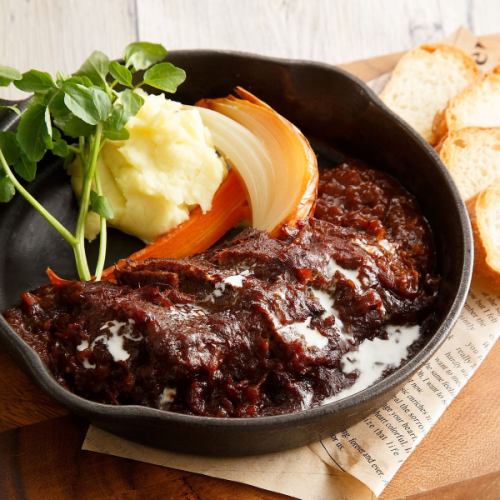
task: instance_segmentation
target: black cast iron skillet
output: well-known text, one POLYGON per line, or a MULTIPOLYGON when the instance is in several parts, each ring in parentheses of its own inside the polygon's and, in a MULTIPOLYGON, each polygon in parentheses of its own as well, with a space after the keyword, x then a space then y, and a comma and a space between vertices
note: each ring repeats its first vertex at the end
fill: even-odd
MULTIPOLYGON (((246 54, 212 51, 173 51, 169 59, 187 71, 188 78, 174 98, 190 104, 200 98, 227 95, 237 85, 243 86, 270 104, 299 127, 318 147, 323 162, 335 163, 338 159, 328 146, 337 148, 391 174, 416 196, 434 232, 439 270, 442 278, 437 307, 437 320, 428 333, 426 343, 413 359, 386 378, 361 392, 337 402, 294 414, 260 418, 222 419, 184 415, 138 406, 114 406, 95 403, 72 394, 56 383, 36 353, 22 341, 0 315, 0 339, 37 383, 58 402, 102 428, 125 437, 151 445, 187 452, 222 455, 232 455, 270 452, 304 445, 349 427, 380 407, 428 360, 442 343, 456 320, 465 301, 471 274, 471 231, 465 208, 451 179, 432 148, 409 127, 388 110, 370 89, 356 78, 334 67, 315 63, 274 59, 246 54)), ((19 293, 47 282, 44 269, 50 264, 62 277, 74 275, 73 257, 67 244, 18 196, 13 202, 0 208, 0 311, 18 301, 19 293)), ((30 190, 69 226, 76 218, 76 207, 66 175, 56 160, 48 160, 41 168, 41 174, 30 190)), ((107 260, 111 263, 140 247, 138 240, 113 231, 107 260)), ((11 128, 16 124, 4 114, 0 119, 2 128, 11 128)))

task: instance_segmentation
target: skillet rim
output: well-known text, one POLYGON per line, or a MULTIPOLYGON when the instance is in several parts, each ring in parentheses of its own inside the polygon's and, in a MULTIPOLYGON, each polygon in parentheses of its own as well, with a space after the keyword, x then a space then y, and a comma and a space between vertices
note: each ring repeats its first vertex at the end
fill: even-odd
MULTIPOLYGON (((444 317, 426 343, 409 361, 385 378, 359 392, 337 401, 294 413, 254 417, 230 417, 226 418, 189 415, 137 405, 112 405, 94 402, 78 396, 61 386, 54 378, 37 353, 19 337, 0 313, 0 340, 4 342, 40 387, 58 402, 71 410, 90 418, 113 417, 122 421, 144 419, 150 422, 188 424, 193 427, 225 427, 233 429, 248 428, 264 429, 299 424, 303 425, 305 421, 312 423, 328 415, 350 410, 376 399, 400 386, 428 361, 442 344, 456 322, 465 303, 471 282, 473 250, 471 226, 465 206, 449 173, 432 147, 411 127, 385 105, 374 91, 360 79, 347 71, 331 64, 301 59, 291 59, 266 56, 245 52, 210 49, 184 49, 170 51, 169 56, 187 56, 218 57, 225 56, 237 59, 249 59, 271 63, 289 68, 297 68, 303 71, 312 68, 333 72, 350 81, 364 97, 374 105, 419 146, 440 173, 452 199, 462 232, 462 269, 457 292, 444 317)), ((0 130, 6 130, 14 126, 18 120, 17 116, 4 120, 0 111, 0 130)), ((20 101, 0 101, 12 104, 19 104, 23 110, 30 98, 20 101)))

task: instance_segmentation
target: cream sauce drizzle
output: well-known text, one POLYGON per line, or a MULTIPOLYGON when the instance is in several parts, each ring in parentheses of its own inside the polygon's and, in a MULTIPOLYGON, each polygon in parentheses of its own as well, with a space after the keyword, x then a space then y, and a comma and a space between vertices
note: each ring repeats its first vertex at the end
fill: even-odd
POLYGON ((165 387, 160 397, 159 405, 160 409, 161 409, 169 405, 175 398, 177 392, 176 388, 165 387))
POLYGON ((349 374, 357 370, 359 374, 353 385, 344 389, 334 396, 324 400, 324 404, 339 400, 356 393, 370 386, 379 380, 385 370, 392 367, 398 367, 403 360, 407 358, 409 348, 420 336, 420 325, 407 326, 387 325, 388 339, 375 338, 371 340, 367 339, 360 344, 358 350, 346 353, 341 360, 341 368, 344 373, 349 374))
POLYGON ((362 285, 358 277, 359 270, 357 269, 353 270, 344 268, 342 266, 338 265, 336 261, 332 258, 330 258, 327 265, 327 271, 328 275, 333 277, 336 272, 338 272, 348 279, 353 282, 356 288, 362 288, 362 285))
POLYGON ((124 340, 126 338, 135 342, 142 340, 142 335, 138 334, 134 335, 133 328, 135 321, 129 318, 128 322, 122 322, 115 320, 109 321, 103 324, 100 328, 101 331, 108 330, 111 335, 104 334, 99 336, 94 339, 90 347, 94 347, 97 342, 103 343, 115 362, 127 360, 130 356, 130 354, 124 347, 124 340))
POLYGON ((340 319, 338 310, 334 306, 334 301, 328 293, 324 291, 314 288, 310 288, 313 294, 325 311, 322 316, 323 317, 333 316, 335 319, 335 326, 337 327, 340 337, 346 339, 353 339, 352 335, 345 331, 344 325, 341 319, 340 319))
POLYGON ((278 328, 279 333, 285 336, 285 338, 294 339, 298 336, 301 336, 304 340, 307 347, 324 348, 328 343, 328 338, 324 336, 317 330, 310 327, 311 317, 309 317, 303 322, 295 322, 278 328))
POLYGON ((245 270, 240 273, 241 274, 236 274, 225 278, 222 282, 237 288, 241 288, 243 285, 244 280, 250 275, 250 271, 249 270, 245 270))

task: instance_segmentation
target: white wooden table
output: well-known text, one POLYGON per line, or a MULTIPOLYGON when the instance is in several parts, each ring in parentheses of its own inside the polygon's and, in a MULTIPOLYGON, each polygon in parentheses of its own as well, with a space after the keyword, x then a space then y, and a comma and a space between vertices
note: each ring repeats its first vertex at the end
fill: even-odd
MULTIPOLYGON (((119 57, 127 43, 137 39, 162 42, 167 48, 218 48, 253 52, 284 57, 310 59, 333 63, 338 63, 406 49, 421 43, 441 39, 463 24, 477 34, 500 32, 500 0, 0 0, 0 64, 11 65, 21 70, 35 68, 53 71, 57 70, 74 71, 92 50, 99 49, 114 58, 119 57)), ((15 90, 2 91, 2 97, 21 95, 15 90)))

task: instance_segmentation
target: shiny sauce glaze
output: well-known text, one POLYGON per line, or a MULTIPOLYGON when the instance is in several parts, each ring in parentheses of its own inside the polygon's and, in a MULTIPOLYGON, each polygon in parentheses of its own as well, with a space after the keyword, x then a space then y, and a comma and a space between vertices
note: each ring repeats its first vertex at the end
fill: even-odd
POLYGON ((131 262, 117 273, 117 283, 72 282, 57 286, 48 285, 23 295, 20 305, 5 311, 5 316, 17 333, 39 353, 60 384, 88 399, 111 404, 138 404, 189 414, 223 417, 250 417, 295 412, 341 398, 365 388, 397 368, 416 352, 433 320, 433 312, 439 280, 436 273, 431 232, 413 197, 389 176, 351 159, 334 168, 320 172, 319 195, 314 219, 300 223, 296 228, 286 227, 279 238, 273 239, 263 232, 247 228, 231 240, 201 254, 185 259, 157 259, 139 263, 131 262))

